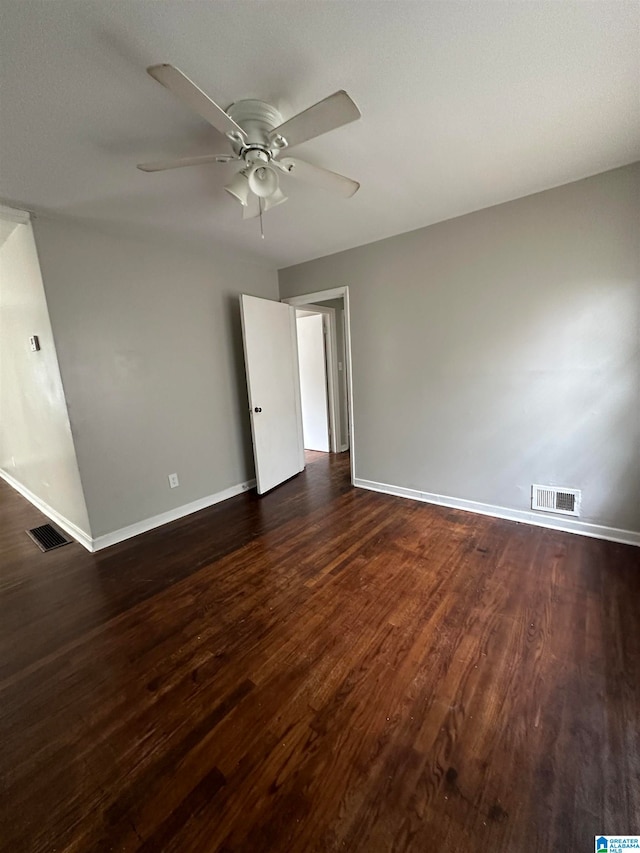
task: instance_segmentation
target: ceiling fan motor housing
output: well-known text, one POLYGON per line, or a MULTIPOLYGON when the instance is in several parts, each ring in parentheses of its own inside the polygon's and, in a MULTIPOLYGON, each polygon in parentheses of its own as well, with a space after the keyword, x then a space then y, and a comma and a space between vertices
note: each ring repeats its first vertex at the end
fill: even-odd
POLYGON ((248 99, 232 103, 225 112, 245 131, 246 139, 237 138, 229 134, 230 141, 236 155, 241 156, 244 149, 254 147, 268 152, 270 158, 272 143, 270 143, 269 136, 272 130, 282 124, 282 116, 276 108, 260 100, 248 99))

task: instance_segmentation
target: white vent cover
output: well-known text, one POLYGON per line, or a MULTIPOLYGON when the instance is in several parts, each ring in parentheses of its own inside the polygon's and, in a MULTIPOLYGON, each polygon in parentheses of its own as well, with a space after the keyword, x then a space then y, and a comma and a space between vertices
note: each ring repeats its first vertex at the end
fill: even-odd
POLYGON ((562 487, 536 485, 532 485, 531 506, 533 510, 576 516, 580 514, 581 490, 562 487))

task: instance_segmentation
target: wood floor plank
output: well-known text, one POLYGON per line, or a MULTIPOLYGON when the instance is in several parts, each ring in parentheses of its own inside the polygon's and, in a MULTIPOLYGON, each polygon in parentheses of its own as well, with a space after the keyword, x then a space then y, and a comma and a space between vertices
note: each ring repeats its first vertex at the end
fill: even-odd
POLYGON ((454 853, 590 850, 595 833, 640 832, 640 550, 351 488, 347 455, 309 453, 306 471, 266 496, 248 493, 92 556, 76 544, 42 555, 22 531, 43 522, 39 512, 0 481, 0 851, 17 853, 112 851, 194 853, 243 851, 415 853, 434 848, 454 853))

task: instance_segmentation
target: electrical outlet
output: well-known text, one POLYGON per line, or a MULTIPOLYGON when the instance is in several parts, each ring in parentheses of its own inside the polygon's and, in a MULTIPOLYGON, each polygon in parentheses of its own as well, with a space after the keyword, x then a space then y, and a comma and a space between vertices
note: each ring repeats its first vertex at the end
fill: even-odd
POLYGON ((175 488, 179 486, 179 481, 177 473, 173 473, 168 475, 168 477, 170 488, 175 488))

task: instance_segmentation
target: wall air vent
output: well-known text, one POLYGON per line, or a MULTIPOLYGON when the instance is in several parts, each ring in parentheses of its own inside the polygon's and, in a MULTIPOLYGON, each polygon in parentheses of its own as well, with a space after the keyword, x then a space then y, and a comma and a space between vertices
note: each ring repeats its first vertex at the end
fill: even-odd
POLYGON ((577 489, 549 486, 536 485, 532 485, 531 502, 531 506, 532 510, 576 516, 580 516, 581 491, 577 489))

